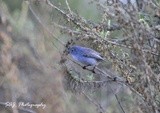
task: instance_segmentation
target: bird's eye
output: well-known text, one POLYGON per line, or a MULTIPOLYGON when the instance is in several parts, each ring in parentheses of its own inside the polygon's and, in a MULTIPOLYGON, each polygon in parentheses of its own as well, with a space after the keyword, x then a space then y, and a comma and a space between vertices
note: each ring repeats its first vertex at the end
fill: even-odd
POLYGON ((72 53, 74 50, 75 49, 71 49, 72 53))

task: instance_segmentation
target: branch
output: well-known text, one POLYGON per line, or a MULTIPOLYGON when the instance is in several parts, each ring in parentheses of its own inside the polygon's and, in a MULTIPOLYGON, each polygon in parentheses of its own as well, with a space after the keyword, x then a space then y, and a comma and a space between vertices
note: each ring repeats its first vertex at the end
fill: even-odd
MULTIPOLYGON (((99 71, 101 75, 106 77, 110 80, 115 81, 115 82, 123 84, 130 88, 130 90, 136 94, 141 97, 144 102, 147 102, 148 105, 150 103, 145 99, 143 95, 142 95, 138 92, 131 86, 125 81, 124 80, 122 81, 116 80, 116 78, 111 76, 110 73, 107 73, 100 69, 99 70, 96 66, 96 70, 97 70, 95 74, 100 74, 98 73, 99 71)), ((67 18, 72 20, 74 23, 80 27, 81 27, 81 29, 85 31, 86 29, 88 32, 88 29, 87 29, 83 27, 82 27, 80 23, 76 23, 74 20, 74 18, 72 18, 64 12, 57 7, 52 4, 49 0, 46 0, 46 3, 51 6, 51 7, 56 9, 57 10, 62 14, 67 17, 67 18)), ((34 15, 36 19, 37 19, 44 29, 46 31, 50 34, 59 42, 64 46, 66 45, 55 36, 54 37, 53 33, 48 30, 43 24, 39 18, 33 10, 29 4, 29 7, 31 11, 34 15)), ((126 47, 126 45, 122 45, 118 43, 106 40, 103 41, 106 41, 108 43, 119 46, 124 47, 126 47)), ((98 36, 96 37, 101 38, 101 36, 100 36, 96 33, 90 32, 90 29, 89 31, 91 34, 91 36, 98 36)), ((67 59, 72 61, 78 65, 82 67, 83 67, 83 66, 74 61, 67 57, 67 59)), ((93 72, 93 70, 91 69, 86 68, 86 70, 93 72)), ((62 54, 61 52, 60 54, 62 54)), ((117 78, 117 75, 116 76, 117 78)))
POLYGON ((118 103, 118 104, 120 107, 123 113, 126 113, 122 105, 121 106, 121 102, 120 102, 118 97, 116 93, 115 94, 110 84, 109 85, 110 89, 111 87, 112 92, 114 95, 118 103))
POLYGON ((72 12, 69 5, 68 0, 65 0, 67 6, 70 13, 71 15, 72 13, 72 12))
POLYGON ((103 107, 101 106, 102 105, 96 102, 83 92, 81 93, 92 103, 100 110, 100 113, 105 113, 105 111, 103 107))

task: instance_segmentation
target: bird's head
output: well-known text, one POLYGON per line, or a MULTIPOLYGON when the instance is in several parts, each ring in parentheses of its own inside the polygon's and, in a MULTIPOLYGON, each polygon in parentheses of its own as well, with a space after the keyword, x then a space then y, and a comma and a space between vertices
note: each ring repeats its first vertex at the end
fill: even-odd
POLYGON ((80 49, 76 46, 71 46, 71 48, 70 46, 68 50, 69 54, 70 54, 74 55, 78 53, 78 49, 80 49))

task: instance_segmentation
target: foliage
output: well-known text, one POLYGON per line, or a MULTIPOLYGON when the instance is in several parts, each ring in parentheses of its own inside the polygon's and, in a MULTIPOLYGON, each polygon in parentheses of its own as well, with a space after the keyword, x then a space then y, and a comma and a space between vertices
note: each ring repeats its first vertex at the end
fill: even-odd
MULTIPOLYGON (((2 93, 0 93, 1 107, 5 105, 4 101, 13 101, 17 103, 21 101, 36 103, 44 103, 47 105, 47 109, 38 108, 32 109, 19 107, 9 109, 15 113, 22 111, 33 113, 34 112, 41 113, 59 113, 63 112, 68 113, 82 112, 89 113, 120 113, 159 113, 160 111, 160 33, 160 4, 160 0, 143 0, 139 1, 133 0, 127 3, 123 0, 118 1, 114 0, 101 1, 97 0, 87 1, 62 0, 58 1, 42 0, 29 0, 25 1, 19 0, 14 1, 15 5, 8 1, 0 0, 0 15, 1 19, 0 24, 0 79, 1 86, 0 89, 2 93), (106 61, 95 68, 95 73, 93 73, 93 68, 91 67, 83 69, 83 65, 79 64, 71 59, 67 51, 70 46, 75 44, 92 48, 99 52, 105 57, 106 61), (3 99, 3 94, 5 98, 3 99)), ((5 113, 10 112, 6 110, 5 113)))

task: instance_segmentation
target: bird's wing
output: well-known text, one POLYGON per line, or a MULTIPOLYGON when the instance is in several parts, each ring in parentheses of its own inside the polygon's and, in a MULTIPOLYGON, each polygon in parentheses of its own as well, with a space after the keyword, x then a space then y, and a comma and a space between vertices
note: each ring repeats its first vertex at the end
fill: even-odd
POLYGON ((101 57, 100 53, 97 52, 89 48, 88 48, 84 50, 83 55, 85 57, 98 59, 96 60, 105 60, 101 57))

